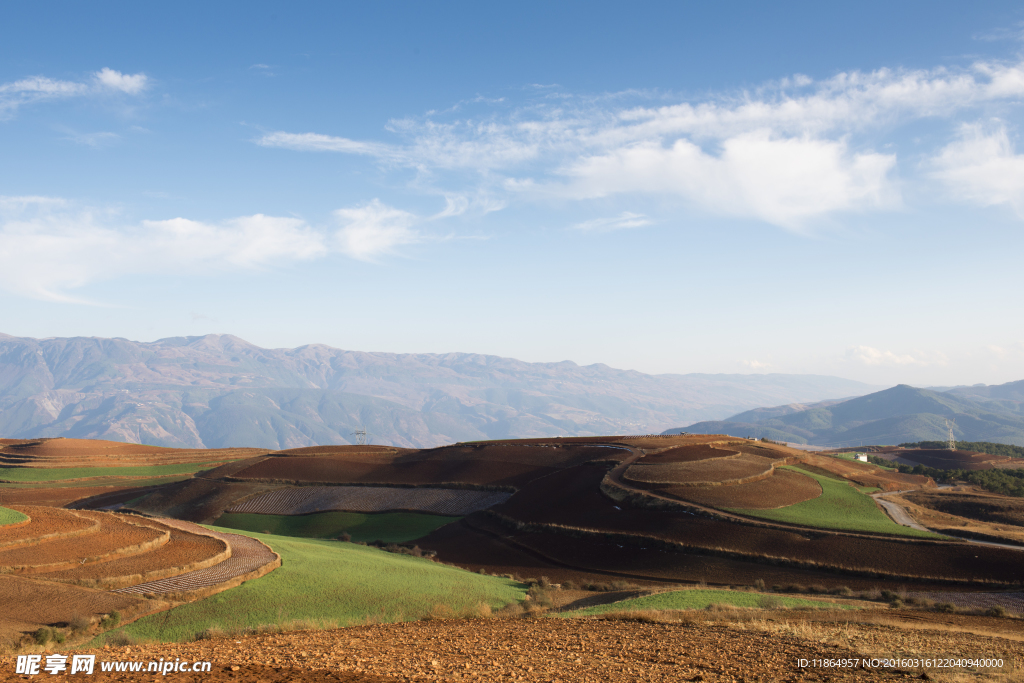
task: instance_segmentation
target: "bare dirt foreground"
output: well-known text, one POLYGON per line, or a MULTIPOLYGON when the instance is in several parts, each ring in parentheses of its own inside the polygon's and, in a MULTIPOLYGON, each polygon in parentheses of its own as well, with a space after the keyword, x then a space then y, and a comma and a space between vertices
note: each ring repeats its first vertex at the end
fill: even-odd
MULTIPOLYGON (((985 634, 967 625, 920 624, 919 630, 897 631, 883 623, 789 623, 777 612, 774 619, 743 623, 695 622, 657 623, 622 620, 505 619, 437 620, 331 630, 229 637, 175 645, 141 645, 92 651, 99 661, 212 661, 212 672, 205 674, 98 673, 84 680, 129 681, 335 681, 354 683, 384 683, 402 681, 560 681, 565 683, 647 681, 797 681, 906 680, 922 678, 923 669, 910 667, 859 669, 798 667, 798 660, 862 658, 866 656, 957 657, 1003 656, 1008 667, 970 680, 1020 681, 1019 664, 1024 645, 1012 635, 985 634)), ((15 674, 13 656, 0 659, 0 681, 32 680, 15 674)), ((925 680, 958 680, 933 670, 925 680)))

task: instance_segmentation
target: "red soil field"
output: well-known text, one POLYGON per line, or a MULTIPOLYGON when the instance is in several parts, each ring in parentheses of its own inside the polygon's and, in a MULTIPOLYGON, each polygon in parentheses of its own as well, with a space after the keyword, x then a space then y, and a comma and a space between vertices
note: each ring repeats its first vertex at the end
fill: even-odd
POLYGON ((161 517, 169 517, 202 523, 212 523, 233 503, 248 496, 277 488, 280 485, 248 482, 224 482, 201 479, 191 479, 167 486, 130 507, 130 509, 149 515, 161 517))
POLYGON ((701 487, 663 486, 652 486, 659 494, 666 495, 706 506, 720 508, 771 509, 783 507, 819 497, 822 492, 821 486, 812 478, 790 470, 776 470, 772 476, 755 482, 726 486, 701 487))
POLYGON ((688 462, 699 461, 728 456, 737 455, 740 451, 705 445, 694 445, 673 448, 659 453, 645 455, 637 462, 641 464, 658 464, 688 462))
POLYGON ((930 486, 934 486, 934 482, 928 477, 921 475, 902 474, 897 472, 887 472, 869 464, 844 460, 832 457, 809 454, 803 458, 803 464, 813 471, 816 469, 827 475, 836 475, 863 486, 877 487, 887 491, 902 490, 930 486))
POLYGON ((637 482, 699 485, 704 484, 716 484, 739 480, 750 480, 757 477, 763 478, 770 476, 773 470, 772 461, 759 456, 739 455, 738 457, 718 458, 697 461, 662 464, 635 464, 630 466, 623 475, 626 480, 637 482))
POLYGON ((410 449, 387 446, 361 445, 330 445, 326 446, 317 446, 288 449, 273 452, 268 454, 277 457, 308 456, 393 456, 405 453, 413 453, 416 449, 410 449))
POLYGON ((247 448, 213 449, 178 449, 101 440, 56 438, 52 439, 41 439, 6 445, 0 448, 0 464, 48 468, 90 466, 105 467, 157 465, 239 459, 267 453, 266 449, 247 448))
POLYGON ((500 462, 547 467, 562 467, 571 466, 594 460, 609 460, 620 461, 632 454, 626 447, 585 445, 554 445, 550 444, 518 445, 487 444, 472 446, 451 446, 415 452, 397 459, 396 463, 423 461, 479 460, 489 462, 500 462))
MULTIPOLYGON (((24 571, 35 573, 50 565, 77 565, 84 559, 87 563, 145 552, 167 542, 169 536, 168 532, 128 523, 105 513, 79 511, 74 513, 100 523, 100 529, 90 535, 53 540, 35 545, 19 547, 0 551, 0 567, 20 568, 17 573, 24 571)), ((54 570, 64 569, 64 566, 53 566, 54 570)))
POLYGON ((560 534, 513 532, 476 516, 446 526, 417 541, 421 547, 437 551, 439 560, 475 571, 482 569, 493 574, 515 573, 522 578, 549 577, 553 582, 606 583, 623 579, 643 584, 662 585, 667 583, 704 581, 711 585, 752 585, 759 579, 769 585, 824 585, 830 587, 847 586, 855 590, 893 589, 934 590, 946 588, 943 584, 850 576, 805 568, 780 566, 706 555, 669 552, 574 538, 560 534))
MULTIPOLYGON (((996 464, 1003 463, 1013 460, 1006 457, 988 454, 962 451, 911 449, 906 449, 895 453, 898 457, 938 469, 951 469, 980 470, 992 468, 996 464)), ((1020 463, 1023 468, 1024 463, 1020 463)))
POLYGON ((7 641, 45 625, 67 623, 75 614, 93 618, 117 610, 127 617, 146 611, 146 602, 134 596, 120 595, 105 591, 51 582, 23 576, 0 575, 0 639, 7 641))
POLYGON ((941 512, 984 522, 1024 527, 1024 499, 1007 497, 981 492, 976 493, 937 491, 930 492, 914 491, 902 495, 909 501, 920 506, 941 512))
POLYGON ((93 533, 99 530, 99 523, 67 511, 38 506, 13 505, 10 509, 15 509, 30 517, 30 524, 14 527, 0 527, 0 549, 10 549, 32 543, 44 542, 48 539, 54 539, 93 533))
POLYGON ((461 516, 485 509, 507 500, 511 494, 504 492, 419 487, 406 488, 348 486, 304 486, 279 489, 250 498, 229 508, 226 512, 286 515, 300 515, 333 510, 371 513, 402 510, 453 516, 461 516))
POLYGON ((68 570, 36 575, 42 579, 111 589, 177 575, 197 569, 196 564, 226 560, 228 546, 226 542, 210 536, 191 533, 170 527, 170 541, 156 550, 129 557, 78 567, 68 570))
POLYGON ((279 556, 258 540, 243 535, 209 531, 191 523, 175 520, 163 519, 162 523, 191 533, 208 535, 225 542, 231 547, 231 557, 210 567, 189 572, 173 577, 148 582, 116 590, 117 593, 149 594, 176 593, 213 588, 265 567, 280 560, 279 556))
POLYGON ((616 532, 631 535, 644 535, 683 543, 696 548, 729 550, 752 556, 782 557, 832 567, 924 578, 941 578, 955 580, 982 580, 1016 583, 1021 581, 1021 556, 1018 551, 964 544, 898 540, 881 537, 856 536, 813 530, 791 530, 703 517, 683 511, 642 509, 615 503, 599 492, 599 484, 605 473, 603 466, 585 465, 560 471, 532 483, 492 510, 518 520, 616 532))
POLYGON ((269 481, 291 481, 329 483, 433 484, 457 482, 485 485, 503 485, 518 486, 548 472, 552 468, 536 467, 514 463, 479 460, 426 460, 383 465, 353 461, 343 458, 311 457, 269 458, 236 473, 234 478, 269 481))

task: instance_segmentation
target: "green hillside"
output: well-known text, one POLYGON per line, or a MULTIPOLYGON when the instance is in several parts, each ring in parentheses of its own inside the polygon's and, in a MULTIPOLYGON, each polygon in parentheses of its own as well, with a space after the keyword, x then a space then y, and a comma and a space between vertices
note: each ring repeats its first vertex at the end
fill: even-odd
POLYGON ((271 573, 211 597, 144 618, 98 637, 92 644, 99 647, 115 633, 123 633, 136 640, 166 642, 190 640, 210 628, 231 631, 275 627, 346 626, 369 622, 391 622, 418 619, 431 613, 472 614, 483 605, 493 609, 525 598, 525 587, 510 580, 480 575, 424 559, 346 543, 249 533, 211 527, 217 530, 254 536, 282 555, 282 566, 271 573))

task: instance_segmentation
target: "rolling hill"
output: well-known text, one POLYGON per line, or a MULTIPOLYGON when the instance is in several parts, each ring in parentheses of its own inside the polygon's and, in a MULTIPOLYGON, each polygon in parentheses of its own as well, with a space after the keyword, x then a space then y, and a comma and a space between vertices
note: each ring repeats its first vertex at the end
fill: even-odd
POLYGON ((293 349, 263 349, 231 335, 168 338, 149 343, 104 338, 20 338, 0 334, 0 436, 11 438, 52 437, 97 438, 182 448, 251 447, 274 449, 352 442, 352 431, 364 426, 373 436, 373 442, 410 447, 427 447, 460 441, 538 436, 651 433, 698 420, 712 420, 759 406, 864 394, 878 387, 838 378, 809 375, 652 375, 595 364, 582 367, 572 362, 534 363, 472 353, 426 354, 366 353, 313 344, 293 349))
POLYGON ((664 432, 722 433, 739 436, 758 436, 775 440, 837 447, 872 444, 894 444, 927 440, 944 440, 947 436, 946 419, 956 420, 955 437, 962 440, 1024 445, 1024 380, 995 386, 959 387, 941 392, 901 385, 875 393, 843 401, 826 401, 810 405, 790 405, 746 411, 722 421, 704 421, 664 432))

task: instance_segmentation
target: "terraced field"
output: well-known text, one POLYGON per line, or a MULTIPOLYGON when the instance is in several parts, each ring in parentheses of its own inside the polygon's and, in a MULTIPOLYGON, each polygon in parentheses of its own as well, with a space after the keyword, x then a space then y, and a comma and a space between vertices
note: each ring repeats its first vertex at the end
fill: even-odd
POLYGON ((771 477, 774 467, 773 461, 758 456, 735 453, 727 456, 693 461, 673 462, 661 464, 633 464, 625 471, 624 478, 630 481, 643 483, 685 485, 690 486, 716 486, 732 483, 743 483, 771 477))
POLYGON ((257 540, 243 535, 206 530, 198 525, 178 520, 162 520, 169 526, 197 535, 208 535, 227 543, 231 549, 231 557, 210 567, 189 572, 172 577, 138 584, 116 590, 117 593, 134 594, 175 594, 217 587, 264 570, 268 571, 280 565, 280 557, 264 544, 257 540))
POLYGON ((664 486, 654 487, 657 493, 706 506, 720 508, 775 509, 789 506, 819 497, 822 493, 822 489, 815 479, 790 470, 776 469, 772 476, 753 482, 728 486, 664 486))
POLYGON ((920 531, 896 524, 881 510, 869 496, 860 492, 847 483, 807 471, 790 468, 795 472, 816 480, 823 492, 821 496, 794 505, 773 509, 729 508, 733 512, 774 521, 819 528, 941 539, 939 535, 920 531))
POLYGON ((280 489, 253 497, 228 509, 228 513, 250 513, 284 515, 300 515, 328 511, 346 511, 371 513, 402 510, 454 516, 462 516, 500 504, 510 497, 512 493, 461 489, 340 486, 306 486, 280 489))

